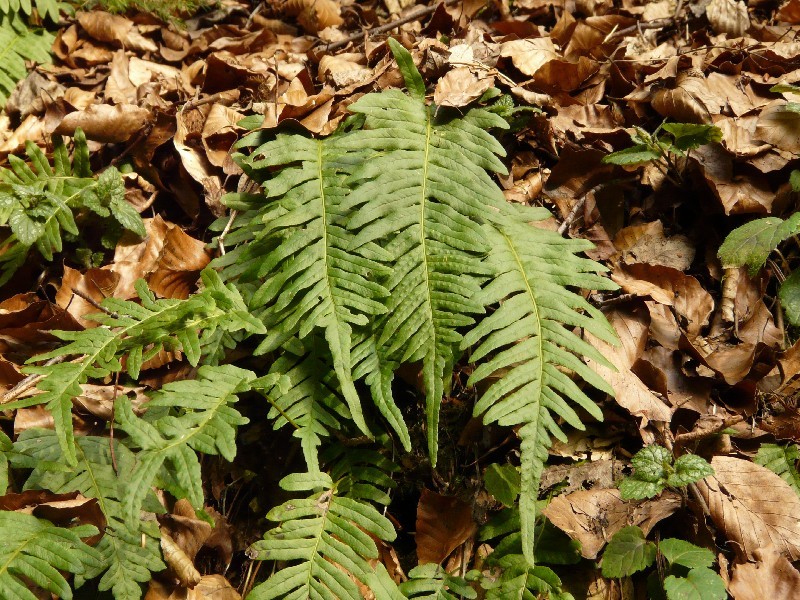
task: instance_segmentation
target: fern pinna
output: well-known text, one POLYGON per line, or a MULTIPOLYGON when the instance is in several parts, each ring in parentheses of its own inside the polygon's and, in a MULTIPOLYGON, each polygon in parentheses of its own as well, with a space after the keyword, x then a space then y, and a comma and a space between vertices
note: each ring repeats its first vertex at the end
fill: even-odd
POLYGON ((596 419, 603 417, 583 384, 611 394, 611 388, 584 363, 584 356, 603 365, 609 363, 578 334, 581 329, 612 343, 616 335, 604 318, 574 289, 613 289, 600 265, 579 255, 592 245, 534 226, 549 215, 544 209, 519 209, 507 204, 490 174, 505 172, 502 147, 489 131, 506 129, 506 121, 491 107, 470 109, 461 115, 425 104, 425 88, 409 53, 393 39, 389 41, 410 94, 392 90, 365 95, 349 107, 353 114, 336 134, 323 139, 255 130, 241 140, 235 157, 247 175, 263 185, 263 193, 229 194, 223 199, 235 214, 218 222, 220 257, 203 274, 201 289, 185 301, 157 299, 140 281, 138 301, 105 300, 97 329, 55 333, 66 345, 33 358, 26 372, 39 378, 39 394, 4 405, 4 409, 43 404, 54 416, 55 432, 32 432, 0 444, 10 468, 35 468, 25 485, 55 491, 77 490, 97 500, 110 523, 93 562, 87 562, 74 581, 93 576, 119 600, 140 598, 140 583, 161 567, 155 530, 147 529, 138 515, 152 508, 154 486, 203 508, 200 453, 235 458, 237 429, 247 421, 235 404, 242 394, 261 395, 273 427, 291 427, 299 440, 307 470, 282 479, 283 490, 303 497, 285 502, 267 514, 277 525, 249 550, 252 558, 274 561, 279 568, 252 592, 250 598, 359 599, 367 587, 378 599, 472 597, 468 583, 430 564, 411 571, 411 580, 398 587, 378 559, 377 540, 393 541, 395 530, 381 509, 389 504, 395 467, 385 453, 334 445, 330 438, 376 440, 411 450, 413 430, 392 395, 393 379, 400 366, 419 365, 425 404, 425 433, 431 465, 437 464, 440 407, 459 363, 471 362, 469 384, 482 389, 473 411, 486 422, 516 428, 521 441, 522 486, 513 552, 495 562, 506 574, 496 582, 484 582, 490 598, 557 589, 560 581, 533 563, 538 482, 552 438, 564 439, 563 424, 582 428, 578 407, 596 419), (181 350, 197 369, 195 379, 165 384, 137 413, 124 395, 115 401, 113 443, 108 436, 77 438, 72 431, 71 405, 88 380, 126 374, 135 381, 144 362, 163 350, 181 350), (227 364, 229 348, 251 343, 266 374, 227 364), (121 462, 130 461, 128 493, 120 494, 118 472, 110 463, 111 448, 121 462), (62 452, 68 465, 50 469, 56 452, 62 452))

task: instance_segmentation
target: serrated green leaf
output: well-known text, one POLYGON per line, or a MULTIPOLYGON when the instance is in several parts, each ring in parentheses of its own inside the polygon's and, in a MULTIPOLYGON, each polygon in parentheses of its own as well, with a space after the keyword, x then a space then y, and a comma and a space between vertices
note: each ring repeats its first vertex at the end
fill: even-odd
POLYGON ((673 465, 673 471, 669 476, 667 480, 668 485, 675 487, 679 487, 694 483, 714 474, 714 470, 708 462, 700 456, 691 454, 686 454, 678 458, 673 465))
POLYGON ((724 582, 718 574, 707 568, 696 568, 690 570, 686 577, 678 577, 671 575, 665 578, 664 585, 668 600, 725 600, 728 596, 724 582))
POLYGON ((690 569, 699 568, 706 568, 711 566, 715 560, 714 554, 706 548, 702 548, 681 539, 670 538, 660 541, 657 548, 670 564, 676 564, 684 566, 690 569))
POLYGON ((619 483, 619 488, 622 499, 627 500, 640 500, 655 497, 663 491, 665 487, 665 483, 643 481, 632 477, 626 477, 619 483))
POLYGON ((602 572, 604 577, 615 578, 627 577, 652 565, 656 556, 656 545, 647 541, 641 529, 635 526, 630 526, 624 528, 615 534, 603 553, 602 572))
POLYGON ((607 164, 628 165, 642 164, 654 161, 661 158, 661 153, 643 144, 637 144, 637 145, 609 154, 602 158, 602 162, 607 164))
POLYGON ((770 253, 776 249, 780 243, 795 233, 800 225, 800 211, 785 220, 775 217, 767 217, 754 220, 733 230, 726 238, 718 252, 719 257, 725 267, 733 267, 748 266, 751 275, 755 275, 760 268, 764 265, 770 253))
POLYGON ((795 269, 783 282, 779 289, 779 298, 784 311, 784 315, 792 326, 800 326, 800 269, 795 269))
POLYGON ((632 460, 632 464, 635 478, 645 482, 658 483, 664 481, 667 476, 669 467, 673 461, 672 453, 664 447, 655 444, 647 446, 635 454, 632 460))
POLYGON ((513 506, 521 489, 521 481, 519 469, 509 464, 502 465, 495 463, 488 465, 484 472, 484 484, 487 491, 499 501, 508 507, 513 506))
POLYGON ((671 134, 674 138, 673 145, 681 151, 686 151, 698 148, 703 145, 714 143, 719 143, 722 139, 722 130, 713 125, 681 123, 667 123, 661 126, 663 130, 671 134))

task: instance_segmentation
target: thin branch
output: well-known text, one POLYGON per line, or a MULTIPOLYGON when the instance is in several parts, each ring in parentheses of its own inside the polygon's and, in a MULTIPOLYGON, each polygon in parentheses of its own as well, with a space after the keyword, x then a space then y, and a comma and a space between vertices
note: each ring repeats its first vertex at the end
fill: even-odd
POLYGON ((391 21, 385 24, 360 32, 355 33, 341 40, 327 44, 321 50, 328 52, 339 49, 351 43, 367 37, 387 32, 401 25, 418 20, 435 12, 441 4, 448 6, 456 4, 461 0, 446 0, 442 3, 439 3, 432 6, 425 6, 411 12, 405 16, 391 21))
POLYGON ((116 313, 104 307, 99 303, 83 292, 77 289, 73 288, 72 293, 76 295, 99 310, 115 319, 119 319, 119 315, 116 313))

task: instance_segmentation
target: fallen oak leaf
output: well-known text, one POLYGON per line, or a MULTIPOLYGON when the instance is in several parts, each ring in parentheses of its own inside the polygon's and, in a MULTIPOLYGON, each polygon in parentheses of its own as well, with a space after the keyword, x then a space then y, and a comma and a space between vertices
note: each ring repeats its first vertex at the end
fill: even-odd
POLYGON ((770 544, 774 545, 779 552, 791 560, 800 560, 800 498, 783 479, 768 469, 749 461, 725 456, 716 456, 710 461, 715 474, 695 484, 709 511, 714 524, 732 543, 734 551, 743 558, 750 560, 756 559, 756 552, 770 544))
POLYGON ((152 115, 149 110, 134 105, 126 104, 113 106, 104 104, 90 106, 84 110, 66 114, 56 128, 54 132, 61 135, 73 136, 79 126, 84 132, 86 138, 95 141, 109 143, 119 143, 127 141, 137 133, 143 130, 152 119, 152 115))

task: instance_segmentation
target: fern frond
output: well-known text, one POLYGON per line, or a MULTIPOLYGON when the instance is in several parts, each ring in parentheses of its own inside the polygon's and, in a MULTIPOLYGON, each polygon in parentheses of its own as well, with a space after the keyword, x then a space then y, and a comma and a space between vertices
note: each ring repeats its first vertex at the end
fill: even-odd
POLYGON ((248 595, 248 600, 268 600, 274 598, 307 598, 315 600, 358 600, 362 597, 354 579, 367 585, 375 573, 367 560, 378 558, 378 550, 372 536, 388 541, 395 539, 395 531, 390 521, 368 503, 339 495, 337 487, 329 476, 323 473, 294 473, 281 480, 281 486, 288 491, 315 491, 305 499, 293 499, 270 511, 267 518, 280 524, 266 533, 263 541, 253 543, 247 554, 259 560, 291 561, 295 563, 278 571, 248 595))
POLYGON ((544 566, 531 566, 522 554, 506 555, 495 564, 502 569, 499 579, 491 584, 484 583, 487 600, 506 600, 510 598, 537 598, 542 597, 567 599, 573 596, 561 592, 562 581, 553 570, 544 566))
POLYGON ((318 448, 330 431, 342 429, 342 420, 349 420, 350 414, 347 404, 343 402, 338 391, 338 382, 319 340, 312 339, 305 341, 309 351, 300 357, 287 350, 274 362, 269 372, 270 380, 259 379, 252 382, 253 388, 263 394, 272 405, 269 415, 275 429, 288 425, 294 428, 294 437, 299 439, 309 472, 319 472, 318 448))
POLYGON ((590 289, 614 289, 614 284, 597 274, 604 269, 598 263, 575 255, 591 246, 587 241, 565 239, 553 232, 527 225, 508 223, 499 229, 487 225, 485 233, 493 248, 486 261, 496 275, 483 289, 480 299, 485 305, 500 305, 465 336, 461 347, 476 345, 470 359, 478 364, 467 383, 474 385, 490 377, 496 379, 481 396, 474 409, 475 415, 483 415, 484 422, 510 426, 520 426, 522 487, 520 505, 525 556, 533 563, 533 539, 539 476, 547 459, 551 435, 562 440, 567 440, 556 420, 560 418, 579 430, 584 428, 575 410, 567 403, 569 399, 597 419, 602 419, 601 411, 567 373, 573 373, 599 390, 614 394, 609 385, 582 361, 584 356, 603 364, 609 363, 596 349, 573 332, 571 327, 580 327, 600 338, 615 344, 616 334, 600 312, 566 286, 590 289))
POLYGON ((49 522, 21 512, 0 511, 0 538, 3 542, 0 546, 0 597, 10 600, 38 600, 36 596, 22 578, 26 578, 38 586, 66 600, 72 600, 72 590, 59 570, 81 575, 87 567, 96 565, 99 561, 98 552, 81 541, 80 537, 88 537, 97 533, 97 527, 84 525, 69 529, 54 526, 49 522))
POLYGON ((391 39, 390 44, 397 59, 413 69, 404 73, 409 89, 417 90, 411 97, 396 89, 364 96, 348 107, 352 112, 365 116, 365 130, 341 138, 338 143, 346 149, 371 153, 348 180, 353 189, 342 206, 353 213, 347 225, 352 234, 352 251, 375 241, 391 251, 396 262, 385 286, 389 291, 386 318, 379 324, 378 343, 384 355, 397 362, 421 362, 427 406, 428 448, 433 463, 437 460, 439 407, 454 364, 461 336, 457 329, 474 323, 473 315, 483 313, 483 307, 474 300, 487 273, 480 258, 490 249, 480 224, 494 211, 500 212, 505 199, 486 171, 506 172, 498 157, 506 153, 486 128, 508 128, 502 117, 477 108, 449 121, 437 117, 434 108, 426 105, 407 51, 391 39))
POLYGON ((449 574, 437 564, 428 563, 416 567, 409 572, 409 580, 399 585, 399 589, 406 598, 418 600, 458 600, 462 598, 473 599, 477 597, 477 592, 463 578, 449 574))
POLYGON ((35 466, 25 485, 25 489, 46 489, 56 493, 79 491, 83 496, 96 499, 107 521, 105 533, 96 547, 100 558, 99 564, 86 569, 80 577, 85 580, 102 576, 99 582, 99 591, 111 590, 116 600, 138 600, 142 593, 140 583, 150 581, 153 572, 166 568, 160 557, 157 525, 153 522, 125 523, 123 501, 127 493, 127 475, 133 471, 136 460, 132 452, 117 440, 94 436, 81 436, 76 439, 77 465, 66 472, 62 465, 57 469, 50 469, 61 460, 61 450, 57 436, 52 430, 30 429, 21 433, 13 448, 18 453, 12 460, 12 464, 21 467, 28 466, 26 459, 33 459, 35 466), (119 473, 124 474, 121 479, 114 467, 115 460, 119 473))
MULTIPOLYGON (((61 230, 77 236, 78 230, 72 211, 88 210, 104 218, 113 218, 118 224, 143 238, 146 234, 143 221, 131 204, 126 201, 124 184, 120 174, 113 166, 106 169, 98 178, 94 178, 88 163, 88 146, 83 133, 79 128, 74 135, 75 147, 71 163, 63 139, 55 135, 52 167, 43 151, 31 141, 26 142, 26 152, 30 165, 17 156, 9 156, 10 169, 0 169, 0 226, 8 225, 12 234, 3 243, 3 253, 0 257, 0 285, 6 282, 25 259, 30 248, 35 247, 48 262, 62 249, 61 230)), ((0 43, 4 31, 0 26, 0 43)))
POLYGON ((65 357, 75 357, 73 361, 49 365, 26 367, 25 372, 44 376, 37 386, 44 393, 4 405, 7 410, 42 404, 53 415, 62 450, 69 464, 74 466, 76 462, 71 414, 72 400, 82 393, 81 385, 91 378, 101 378, 122 370, 122 356, 126 357, 126 371, 134 378, 138 377, 141 364, 164 349, 183 351, 191 365, 197 365, 203 353, 203 344, 223 332, 245 331, 263 334, 263 325, 248 314, 243 301, 233 286, 225 286, 213 270, 207 269, 201 274, 205 289, 185 300, 156 299, 142 279, 135 284, 141 303, 111 298, 104 299, 103 306, 111 313, 91 316, 105 326, 79 331, 53 331, 55 336, 70 343, 34 358, 36 362, 65 357))
POLYGON ((196 380, 176 381, 163 386, 146 405, 147 411, 141 419, 133 413, 129 400, 125 397, 118 398, 115 405, 115 418, 120 427, 130 438, 129 445, 139 449, 136 454, 136 467, 128 477, 128 489, 124 504, 125 517, 129 523, 137 521, 141 505, 147 493, 160 473, 165 462, 171 463, 172 468, 167 476, 161 478, 160 485, 177 498, 187 498, 194 507, 201 507, 203 501, 202 480, 197 452, 221 456, 232 462, 236 453, 235 436, 237 427, 248 422, 232 405, 237 401, 237 394, 248 391, 255 376, 252 372, 229 365, 199 367, 196 380))
POLYGON ((368 501, 386 506, 390 505, 391 499, 386 491, 396 487, 396 483, 392 478, 390 474, 401 470, 398 465, 375 449, 351 448, 341 444, 336 444, 327 448, 322 457, 326 464, 331 465, 330 474, 333 480, 337 481, 337 489, 341 495, 354 499, 368 501))
MULTIPOLYGON (((18 82, 27 76, 28 70, 25 64, 26 60, 34 61, 40 64, 47 64, 51 62, 50 50, 55 38, 54 34, 39 28, 29 28, 21 17, 17 15, 15 11, 5 11, 0 17, 0 108, 5 106, 6 101, 18 82)), ((53 0, 44 0, 45 3, 53 0)), ((56 9, 56 20, 58 20, 56 9)))
POLYGON ((254 275, 263 283, 250 300, 250 306, 259 311, 271 333, 257 349, 258 353, 276 350, 290 335, 305 339, 316 327, 324 331, 340 387, 355 423, 365 434, 369 434, 353 380, 351 355, 353 326, 367 326, 369 318, 387 311, 381 301, 388 292, 376 281, 389 271, 383 264, 391 257, 376 244, 366 244, 354 252, 350 250, 346 226, 347 213, 341 209, 348 190, 344 183, 349 166, 344 160, 344 153, 336 146, 341 135, 318 140, 293 135, 278 135, 275 140, 259 143, 262 133, 257 131, 240 140, 239 146, 259 144, 247 158, 239 157, 252 170, 261 171, 282 166, 281 172, 266 181, 262 209, 252 224, 254 239, 242 258, 245 263, 253 256, 259 256, 258 270, 254 275))

